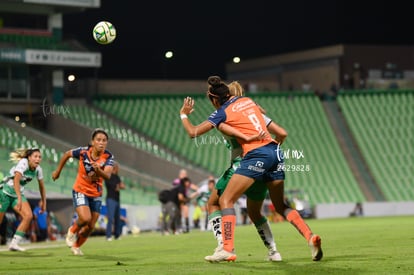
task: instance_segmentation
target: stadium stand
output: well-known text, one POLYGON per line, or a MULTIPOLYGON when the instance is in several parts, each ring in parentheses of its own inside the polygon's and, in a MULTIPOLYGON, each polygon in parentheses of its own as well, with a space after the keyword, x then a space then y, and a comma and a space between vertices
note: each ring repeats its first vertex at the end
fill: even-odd
POLYGON ((10 47, 17 48, 47 49, 52 50, 71 50, 70 46, 65 42, 61 41, 52 35, 52 32, 44 30, 37 30, 17 28, 0 28, 0 42, 5 43, 10 47))
MULTIPOLYGON (((285 151, 287 174, 286 188, 302 188, 309 197, 310 203, 331 202, 345 202, 366 201, 342 154, 317 97, 310 95, 301 94, 294 97, 274 94, 272 96, 266 95, 251 95, 259 104, 266 109, 268 115, 287 129, 289 136, 283 147, 285 151)), ((183 130, 177 114, 182 102, 183 96, 133 96, 125 97, 120 96, 116 97, 105 97, 94 100, 94 105, 127 123, 132 127, 152 137, 172 150, 184 156, 217 175, 224 171, 229 162, 227 151, 219 133, 194 140, 190 140, 183 130)), ((199 123, 206 119, 213 110, 211 104, 205 96, 195 95, 196 105, 192 118, 193 123, 199 123)))
POLYGON ((322 107, 321 103, 317 97, 311 94, 300 94, 296 96, 288 95, 276 96, 254 96, 253 98, 267 111, 267 115, 273 119, 282 126, 288 130, 289 135, 282 147, 285 151, 286 155, 285 159, 287 167, 291 171, 286 171, 286 179, 285 188, 290 189, 302 188, 309 196, 310 203, 366 201, 345 159, 327 119, 322 107), (295 150, 303 153, 303 157, 298 154, 294 154, 295 150), (309 171, 306 170, 309 165, 309 171))
POLYGON ((373 175, 388 201, 411 201, 414 197, 414 182, 410 176, 414 162, 413 140, 414 132, 414 91, 403 91, 346 91, 340 94, 338 101, 343 114, 367 164, 373 175))

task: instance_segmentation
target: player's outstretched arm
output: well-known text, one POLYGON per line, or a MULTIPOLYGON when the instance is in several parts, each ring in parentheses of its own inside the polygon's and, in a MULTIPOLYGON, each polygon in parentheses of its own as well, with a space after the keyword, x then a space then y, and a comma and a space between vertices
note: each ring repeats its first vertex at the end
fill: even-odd
POLYGON ((59 178, 61 171, 63 168, 65 164, 70 157, 72 157, 72 151, 70 150, 66 152, 65 152, 63 156, 61 158, 59 162, 58 166, 56 170, 52 172, 52 179, 55 180, 59 178))
POLYGON ((192 138, 199 136, 200 136, 214 128, 212 124, 208 121, 207 120, 203 122, 196 126, 192 124, 188 118, 188 115, 194 111, 194 104, 195 104, 194 100, 190 97, 186 97, 184 100, 183 105, 180 110, 180 115, 182 122, 182 124, 189 136, 192 138))

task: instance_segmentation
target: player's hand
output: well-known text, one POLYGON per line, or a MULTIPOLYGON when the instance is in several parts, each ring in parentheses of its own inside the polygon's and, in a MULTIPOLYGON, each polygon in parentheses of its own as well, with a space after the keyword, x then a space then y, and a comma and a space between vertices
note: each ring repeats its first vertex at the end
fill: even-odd
POLYGON ((251 137, 251 140, 253 140, 257 141, 265 139, 267 135, 266 131, 262 130, 261 130, 258 134, 251 137))
POLYGON ((265 139, 267 135, 266 131, 262 130, 261 130, 257 138, 259 139, 257 140, 260 140, 265 139))
POLYGON ((195 101, 190 97, 186 97, 184 100, 183 105, 180 110, 180 114, 185 114, 187 115, 193 112, 194 111, 194 107, 195 101))
POLYGON ((22 203, 21 199, 18 199, 16 206, 16 209, 19 211, 21 211, 22 207, 22 203))
POLYGON ((42 201, 40 204, 41 204, 40 207, 40 213, 44 213, 46 210, 46 203, 42 201))
POLYGON ((55 171, 53 171, 52 174, 52 178, 54 181, 59 178, 60 174, 59 172, 55 171))

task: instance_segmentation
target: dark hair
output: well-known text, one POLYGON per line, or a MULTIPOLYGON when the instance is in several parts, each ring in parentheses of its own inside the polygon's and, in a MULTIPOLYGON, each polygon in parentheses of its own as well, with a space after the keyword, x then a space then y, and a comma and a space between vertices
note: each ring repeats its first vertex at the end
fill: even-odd
POLYGON ((33 154, 35 152, 39 152, 40 154, 40 149, 38 148, 29 148, 31 149, 27 149, 25 156, 25 158, 27 158, 33 154))
POLYGON ((184 186, 186 182, 190 182, 191 184, 191 182, 190 178, 186 177, 185 177, 181 179, 180 180, 180 184, 184 186))
POLYGON ((96 128, 92 133, 91 139, 93 140, 94 139, 96 135, 100 133, 105 135, 108 141, 109 139, 108 135, 104 129, 100 128, 96 128))
POLYGON ((218 76, 210 76, 207 81, 209 85, 208 92, 208 96, 211 101, 215 98, 217 99, 219 104, 222 105, 230 98, 230 91, 227 85, 223 82, 222 82, 220 77, 218 76))

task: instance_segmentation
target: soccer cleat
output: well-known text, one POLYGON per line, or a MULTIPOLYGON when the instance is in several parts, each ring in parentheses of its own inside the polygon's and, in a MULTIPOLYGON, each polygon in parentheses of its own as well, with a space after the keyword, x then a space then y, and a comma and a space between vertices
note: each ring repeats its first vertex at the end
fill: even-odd
POLYGON ((235 261, 237 257, 234 253, 226 251, 227 250, 222 249, 222 250, 216 252, 212 255, 207 256, 204 258, 206 261, 213 262, 217 262, 226 261, 230 262, 231 261, 235 261))
POLYGON ((214 249, 214 253, 216 253, 222 250, 223 250, 223 244, 220 244, 214 249))
POLYGON ((70 231, 71 227, 69 227, 66 237, 66 243, 68 247, 72 247, 74 243, 75 243, 77 239, 77 235, 73 233, 70 231))
POLYGON ((26 251, 26 249, 21 247, 17 244, 12 242, 9 246, 9 250, 12 251, 26 251))
POLYGON ((321 246, 321 240, 320 236, 316 235, 312 235, 309 241, 309 246, 311 250, 312 258, 313 261, 318 261, 322 259, 323 255, 322 249, 321 246))
POLYGON ((274 250, 269 250, 268 257, 268 261, 273 261, 278 262, 282 261, 282 259, 281 255, 278 251, 274 250))
POLYGON ((72 250, 73 255, 80 256, 84 255, 82 251, 81 251, 79 247, 71 247, 71 252, 72 250))
POLYGON ((110 242, 113 240, 112 237, 110 237, 106 239, 109 243, 110 242))

